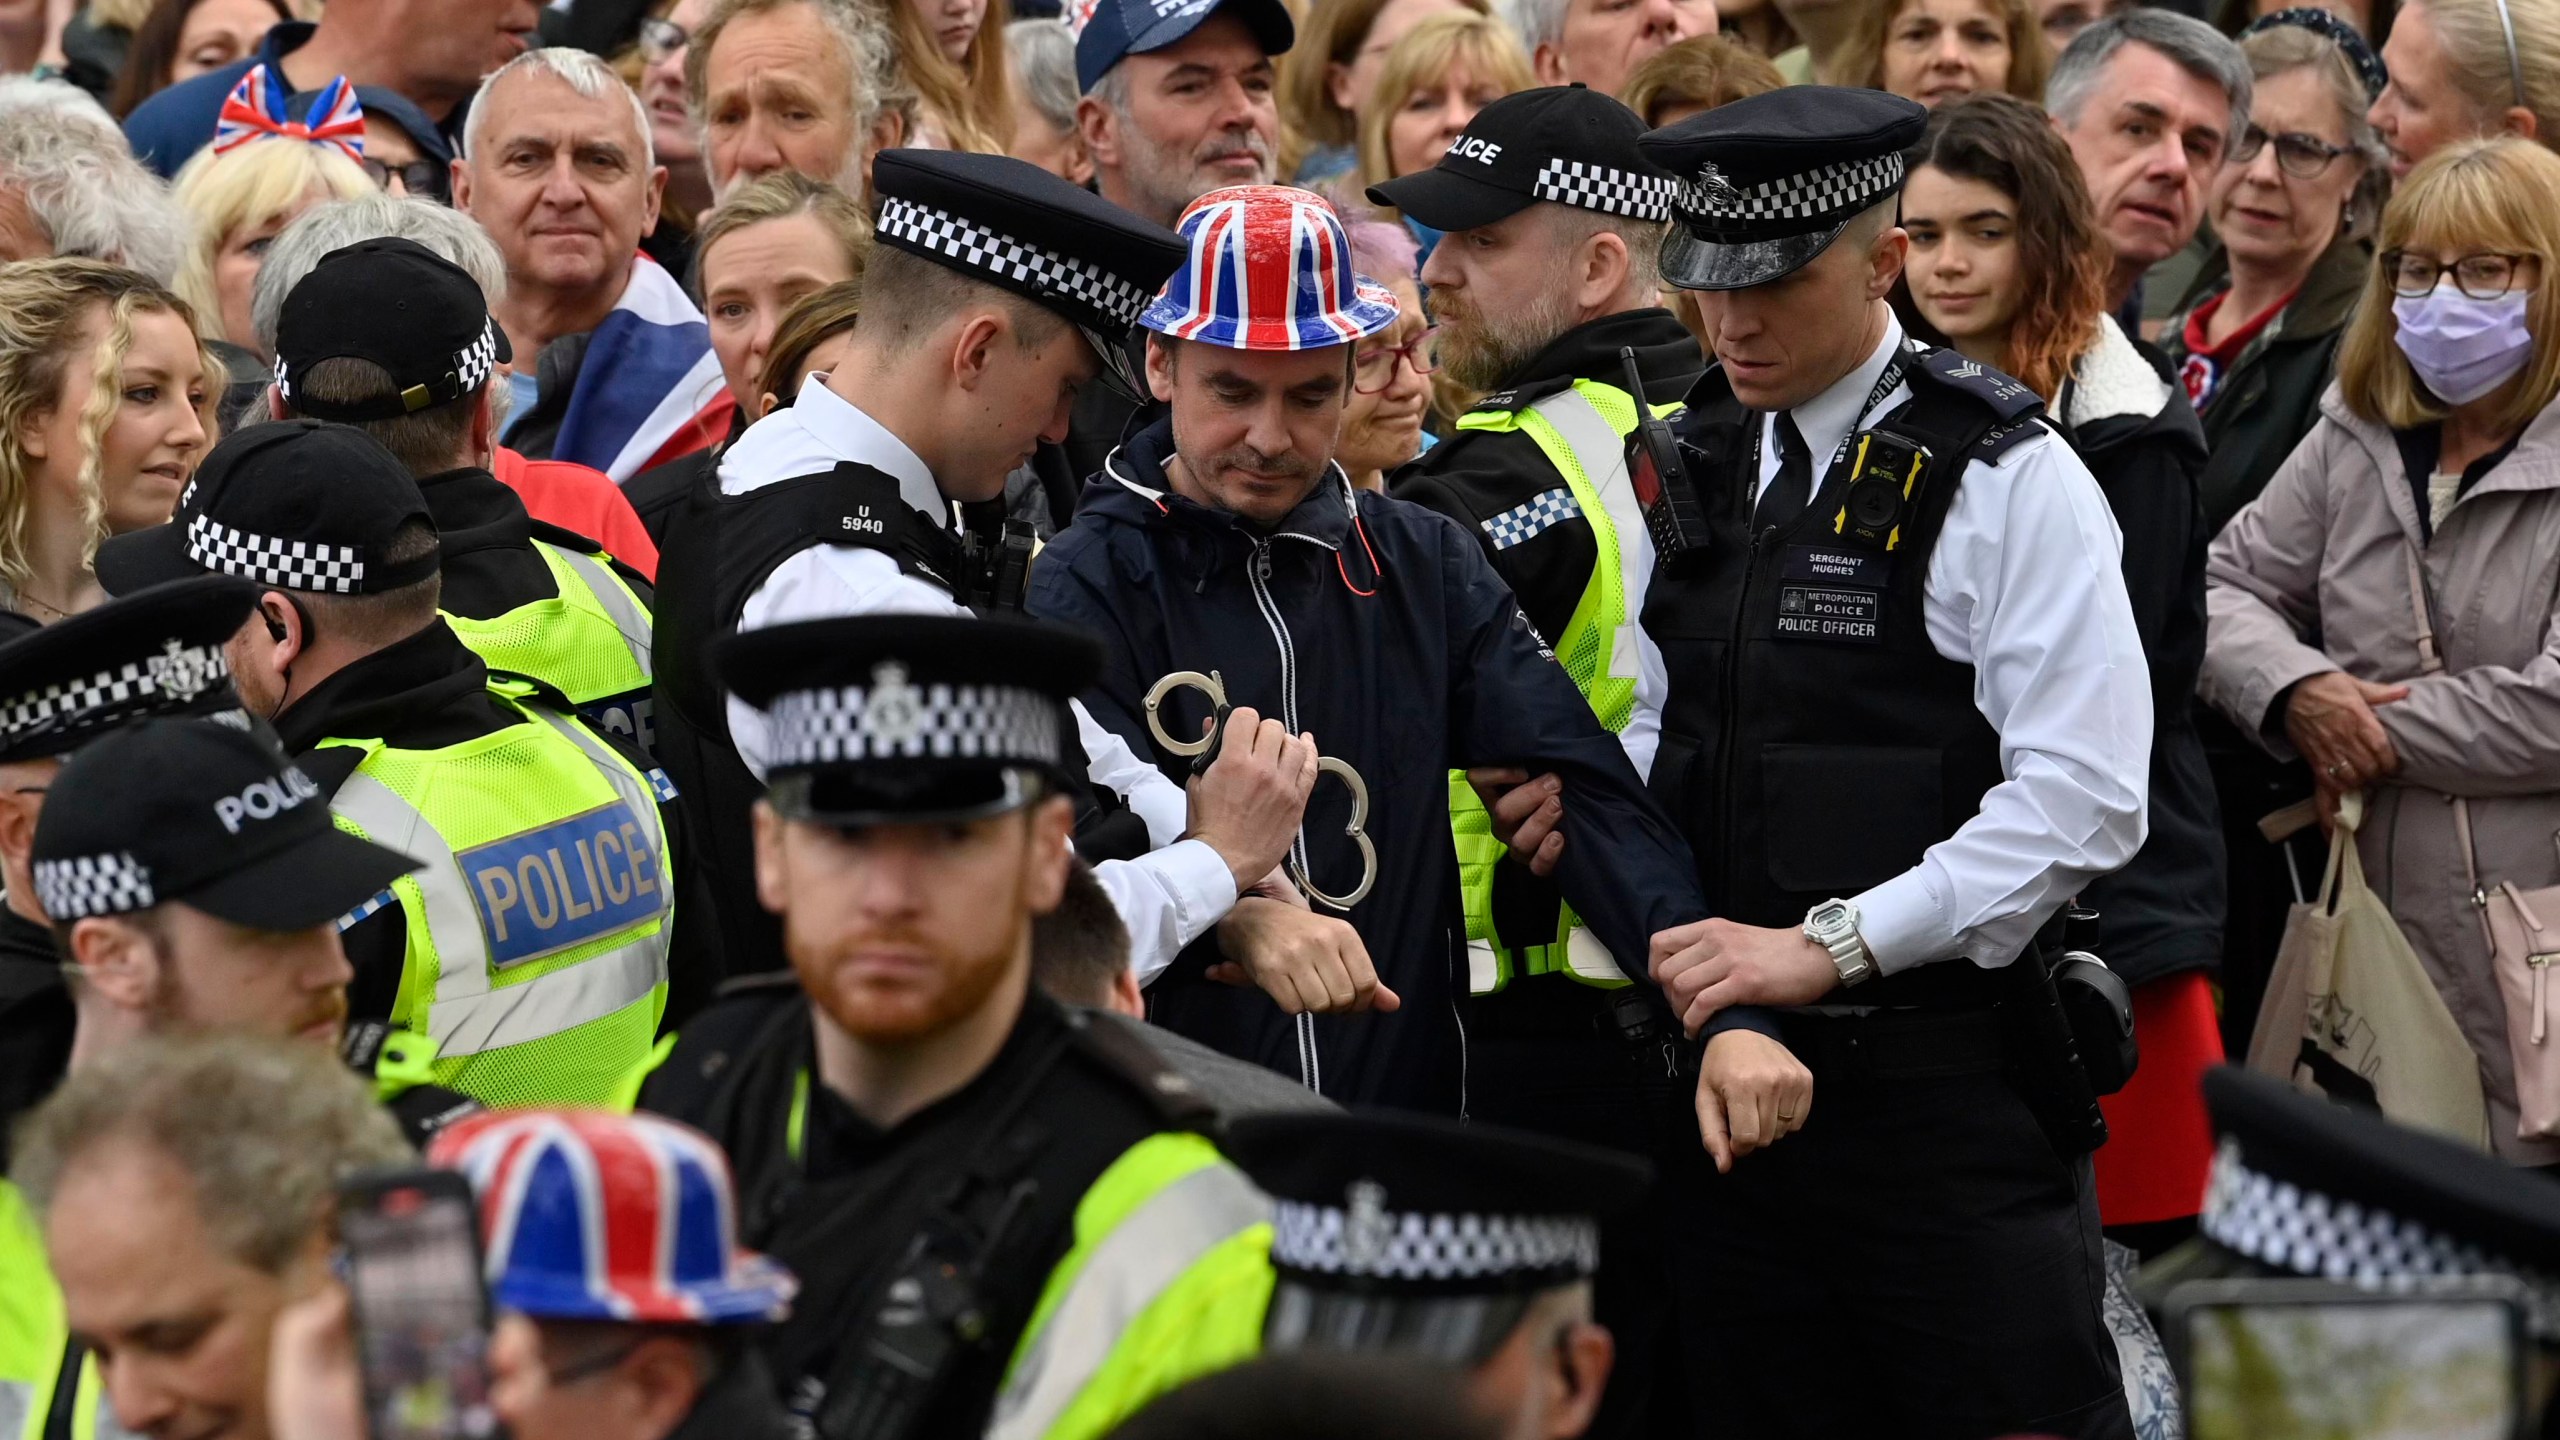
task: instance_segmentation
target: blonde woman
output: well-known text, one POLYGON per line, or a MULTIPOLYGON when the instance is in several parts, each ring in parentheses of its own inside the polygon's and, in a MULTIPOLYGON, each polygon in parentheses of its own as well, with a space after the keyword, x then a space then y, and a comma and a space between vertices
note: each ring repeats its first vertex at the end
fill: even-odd
POLYGON ((1432 167, 1479 110, 1496 99, 1536 84, 1516 34, 1501 22, 1467 10, 1432 16, 1415 26, 1388 52, 1366 104, 1359 111, 1359 172, 1363 187, 1432 167))
POLYGON ((227 150, 201 150, 178 172, 172 195, 194 223, 192 242, 175 286, 193 309, 206 337, 250 351, 261 368, 271 358, 257 351, 250 296, 268 244, 288 223, 319 202, 370 195, 377 190, 361 166, 336 146, 283 136, 254 139, 227 150))
POLYGON ((210 441, 213 363, 196 336, 193 315, 183 299, 135 272, 94 260, 64 258, 0 266, 0 469, 0 604, 48 624, 103 600, 90 568, 95 550, 105 536, 166 523, 210 441))
POLYGON ((1300 27, 1296 45, 1279 60, 1279 100, 1284 138, 1279 173, 1302 187, 1338 176, 1354 168, 1359 110, 1380 78, 1387 54, 1401 38, 1430 16, 1460 10, 1488 14, 1487 0, 1316 0, 1300 27))
POLYGON ((898 72, 915 97, 916 113, 910 145, 1004 154, 1012 141, 1015 121, 1004 30, 1011 17, 1008 0, 884 0, 895 39, 898 72))
POLYGON ((2381 54, 2390 78, 2368 115, 2390 154, 2390 167, 2395 180, 2445 144, 2468 138, 2510 135, 2560 145, 2560 9, 2543 0, 2407 0, 2398 10, 2381 54))
POLYGON ((2452 798, 2466 797, 2480 886, 2530 890, 2560 879, 2560 495, 2560 154, 2513 138, 2449 145, 2416 167, 2382 213, 2379 248, 2313 430, 2210 547, 2204 697, 2277 755, 2307 760, 2325 814, 2349 791, 2369 795, 2358 838, 2361 861, 2476 1053, 2497 1153, 2518 1165, 2560 1163, 2560 1138, 2522 1134, 2506 1020, 2452 798), (2446 669, 2424 672, 2413 598, 2425 600, 2446 669), (2414 559, 2425 594, 2412 597, 2414 559))

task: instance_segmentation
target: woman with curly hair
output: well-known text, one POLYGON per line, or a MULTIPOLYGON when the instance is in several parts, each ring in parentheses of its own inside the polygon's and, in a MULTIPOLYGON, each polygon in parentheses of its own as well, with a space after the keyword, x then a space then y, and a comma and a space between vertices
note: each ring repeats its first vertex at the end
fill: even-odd
POLYGON ((217 368, 197 338, 192 310, 171 291, 128 269, 86 259, 60 258, 0 267, 0 452, 0 604, 46 623, 95 605, 104 599, 90 567, 104 537, 167 522, 210 441, 217 368))
POLYGON ((2200 426, 2165 358, 2124 333, 2105 309, 2111 258, 2073 154, 2036 105, 2005 95, 1981 95, 1939 108, 1915 154, 1902 208, 1912 247, 1897 305, 1916 334, 1942 338, 1970 360, 2013 374, 2046 400, 2046 417, 2096 476, 2123 534, 2123 571, 2151 672, 2154 703, 2148 838, 2129 866, 2085 888, 2080 899, 2100 914, 2098 953, 2131 985, 2143 1062, 2135 1081, 2105 1102, 2112 1138, 2095 1158, 2102 1220, 2144 1248, 2179 1236, 2200 1210, 2212 1140, 2198 1090, 2202 1071, 2223 1058, 2208 975, 2219 959, 2224 887, 2222 833, 2192 705, 2205 639, 2203 553, 2197 481, 2207 457, 2200 426))

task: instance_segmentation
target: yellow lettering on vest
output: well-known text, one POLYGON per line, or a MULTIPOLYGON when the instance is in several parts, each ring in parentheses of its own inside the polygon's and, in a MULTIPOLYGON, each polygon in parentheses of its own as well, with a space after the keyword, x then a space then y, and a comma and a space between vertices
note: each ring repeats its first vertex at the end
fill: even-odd
POLYGON ((528 916, 540 931, 552 929, 560 919, 559 897, 554 887, 550 873, 539 855, 527 855, 520 860, 516 868, 516 876, 528 916), (537 881, 540 889, 540 898, 535 897, 537 881))
POLYGON ((481 869, 475 877, 484 897, 484 906, 497 940, 503 942, 508 936, 505 914, 518 903, 518 891, 507 869, 503 865, 481 869))
MULTIPOLYGON (((582 918, 593 913, 594 907, 591 903, 580 903, 568 881, 563 856, 555 846, 547 851, 550 872, 560 895, 565 917, 572 920, 582 918)), ((592 887, 589 895, 593 899, 592 887)))
POLYGON ((601 830, 594 837, 594 846, 599 859, 598 867, 602 878, 602 892, 611 903, 618 906, 630 900, 634 892, 630 882, 627 857, 615 832, 610 830, 601 830), (603 857, 607 847, 611 847, 613 855, 624 858, 625 868, 618 885, 615 867, 603 857))

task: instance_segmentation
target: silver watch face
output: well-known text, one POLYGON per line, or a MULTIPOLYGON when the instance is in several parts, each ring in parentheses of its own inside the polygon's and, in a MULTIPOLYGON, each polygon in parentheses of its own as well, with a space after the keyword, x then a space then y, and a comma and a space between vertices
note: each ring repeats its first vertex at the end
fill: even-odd
POLYGON ((1814 932, 1826 945, 1845 938, 1854 931, 1854 922, 1847 906, 1838 902, 1818 907, 1807 919, 1807 928, 1814 932))

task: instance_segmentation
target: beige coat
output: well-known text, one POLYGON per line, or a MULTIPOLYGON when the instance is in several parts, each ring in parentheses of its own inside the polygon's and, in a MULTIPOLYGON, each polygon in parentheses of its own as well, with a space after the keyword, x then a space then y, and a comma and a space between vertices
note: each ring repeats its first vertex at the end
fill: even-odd
POLYGON ((2560 883, 2560 568, 2560 403, 2543 410, 2510 453, 2453 506, 2424 555, 2446 674, 2422 677, 2405 554, 2422 533, 2404 465, 2390 431, 2349 414, 2334 384, 2322 398, 2318 423, 2257 498, 2212 543, 2208 563, 2208 649, 2200 688, 2207 699, 2281 757, 2292 755, 2276 700, 2295 681, 2338 668, 2365 681, 2410 683, 2409 697, 2376 710, 2404 768, 2376 794, 2359 842, 2364 865, 2479 1056, 2498 1153, 2521 1164, 2560 1161, 2560 1144, 2517 1140, 2514 1079, 2501 1000, 2454 828, 2450 796, 2469 796, 2483 881, 2529 888, 2560 883))

